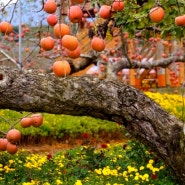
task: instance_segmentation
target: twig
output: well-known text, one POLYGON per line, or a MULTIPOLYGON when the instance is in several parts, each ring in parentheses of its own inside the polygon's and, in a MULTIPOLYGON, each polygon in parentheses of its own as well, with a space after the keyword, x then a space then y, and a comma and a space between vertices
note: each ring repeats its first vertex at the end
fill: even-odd
POLYGON ((10 124, 10 121, 1 116, 0 117, 1 118, 6 122, 10 124))
POLYGON ((130 66, 132 65, 129 57, 128 56, 127 51, 128 53, 127 48, 127 43, 126 45, 125 40, 123 36, 123 27, 122 26, 120 27, 121 33, 121 38, 122 46, 121 46, 123 50, 123 54, 127 59, 130 66))
POLYGON ((15 125, 19 123, 21 119, 26 117, 32 114, 32 112, 27 113, 25 116, 24 116, 15 121, 13 125, 12 124, 11 129, 15 127, 15 125))
POLYGON ((21 68, 19 66, 14 59, 7 54, 7 53, 2 50, 0 50, 0 54, 1 52, 4 56, 8 57, 6 58, 8 59, 19 68, 21 68))
POLYGON ((0 134, 6 135, 6 133, 2 131, 0 131, 0 134))
POLYGON ((10 22, 11 23, 15 12, 17 3, 18 1, 14 4, 14 7, 11 15, 10 22))

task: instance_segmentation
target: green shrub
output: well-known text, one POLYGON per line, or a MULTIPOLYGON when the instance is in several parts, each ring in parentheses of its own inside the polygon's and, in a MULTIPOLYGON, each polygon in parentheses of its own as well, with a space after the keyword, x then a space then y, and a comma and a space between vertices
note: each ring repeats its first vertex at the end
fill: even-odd
POLYGON ((15 111, 7 110, 0 110, 0 120, 1 130, 5 132, 7 132, 13 124, 18 123, 15 127, 19 129, 23 135, 42 136, 51 136, 57 138, 61 138, 67 135, 69 135, 72 137, 76 137, 82 134, 83 133, 88 133, 94 135, 95 135, 101 132, 112 133, 114 133, 118 131, 123 132, 125 130, 116 123, 105 120, 98 119, 90 117, 84 116, 83 117, 66 115, 59 115, 43 113, 44 121, 40 128, 31 127, 27 128, 26 129, 21 127, 19 123, 21 118, 28 114, 29 113, 23 112, 25 113, 20 113, 15 111))

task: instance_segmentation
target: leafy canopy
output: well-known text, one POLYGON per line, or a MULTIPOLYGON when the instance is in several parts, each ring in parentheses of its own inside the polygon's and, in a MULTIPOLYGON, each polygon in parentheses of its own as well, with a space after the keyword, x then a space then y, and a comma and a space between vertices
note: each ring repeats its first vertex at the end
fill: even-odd
MULTIPOLYGON (((175 25, 175 18, 178 16, 185 14, 185 1, 183 0, 149 0, 151 1, 145 0, 124 0, 124 4, 125 4, 124 10, 113 15, 116 21, 115 21, 117 26, 123 26, 123 30, 128 32, 131 34, 130 35, 134 36, 135 32, 137 31, 142 33, 142 36, 147 37, 155 36, 159 34, 163 37, 179 38, 183 37, 185 33, 185 31, 184 27, 182 27, 175 25), (159 23, 155 23, 150 20, 149 15, 149 11, 156 6, 161 6, 165 11, 165 16, 163 20, 159 23)), ((111 5, 111 1, 105 1, 107 2, 101 0, 100 3, 103 4, 107 4, 111 5)), ((97 2, 97 0, 94 0, 93 3, 97 2)))

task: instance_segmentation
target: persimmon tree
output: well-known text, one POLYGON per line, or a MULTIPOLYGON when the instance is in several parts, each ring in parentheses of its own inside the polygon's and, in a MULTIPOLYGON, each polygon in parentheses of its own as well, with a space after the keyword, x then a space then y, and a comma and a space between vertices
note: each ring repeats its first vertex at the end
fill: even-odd
MULTIPOLYGON (((126 130, 137 139, 149 146, 162 158, 166 165, 170 166, 175 177, 181 184, 185 184, 185 124, 165 111, 157 104, 147 97, 140 91, 129 85, 111 78, 103 79, 96 76, 85 75, 80 77, 69 75, 95 61, 107 65, 111 63, 111 70, 113 75, 124 68, 140 68, 151 69, 158 66, 167 67, 172 63, 177 62, 184 62, 183 42, 184 30, 184 8, 185 2, 180 0, 174 0, 168 1, 164 0, 148 1, 143 0, 121 1, 108 1, 105 5, 104 1, 92 1, 93 12, 85 6, 90 2, 79 0, 71 1, 71 3, 61 0, 56 1, 52 0, 41 1, 41 11, 45 11, 46 14, 56 11, 57 21, 53 19, 52 25, 53 27, 52 32, 47 43, 51 42, 52 47, 53 39, 59 48, 56 53, 52 53, 51 47, 43 44, 43 38, 49 34, 41 35, 41 29, 38 30, 38 40, 37 44, 40 53, 43 45, 48 51, 43 52, 51 52, 46 56, 55 62, 52 69, 48 73, 32 68, 28 70, 24 68, 16 68, 0 67, 0 108, 20 111, 39 112, 45 112, 57 114, 86 115, 118 122, 124 125, 126 130), (90 51, 84 55, 80 54, 86 60, 79 59, 76 63, 66 55, 66 49, 73 51, 80 45, 77 35, 80 26, 84 29, 84 24, 83 19, 88 18, 94 21, 86 23, 91 46, 95 51, 90 51), (117 52, 107 51, 105 42, 107 35, 113 39, 119 36, 121 45, 115 46, 117 52), (165 49, 158 47, 162 45, 174 46, 165 57, 158 53, 156 48, 165 49), (144 61, 141 55, 148 46, 156 54, 152 61, 148 60, 152 57, 146 56, 144 61), (137 41, 138 47, 131 54, 129 48, 130 38, 137 41), (65 65, 55 59, 54 54, 62 60, 69 65, 65 65), (47 10, 46 3, 52 3, 52 10, 47 10), (71 17, 72 5, 75 10, 75 17, 71 17), (94 44, 94 38, 100 42, 94 44), (64 41, 67 36, 70 42, 64 41), (182 44, 180 47, 174 40, 182 44), (95 9, 98 9, 100 13, 96 13, 95 9), (147 41, 151 45, 144 45, 147 41), (97 21, 99 17, 102 21, 97 21)), ((102 65, 102 71, 106 70, 102 65)), ((9 35, 5 32, 3 36, 9 35)))

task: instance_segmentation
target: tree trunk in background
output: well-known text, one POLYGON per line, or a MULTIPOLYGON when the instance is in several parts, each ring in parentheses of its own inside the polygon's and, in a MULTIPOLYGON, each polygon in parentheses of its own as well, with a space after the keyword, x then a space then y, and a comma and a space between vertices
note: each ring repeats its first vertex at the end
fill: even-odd
POLYGON ((174 174, 181 184, 185 184, 185 128, 184 123, 168 113, 157 104, 138 90, 128 85, 118 81, 105 80, 101 80, 95 77, 90 76, 57 78, 52 74, 42 74, 35 70, 25 71, 13 69, 1 69, 0 72, 1 77, 0 84, 0 109, 10 109, 20 111, 43 112, 58 114, 66 114, 83 116, 84 115, 95 117, 117 122, 123 124, 128 132, 143 143, 150 147, 162 158, 166 165, 170 166, 174 174))

